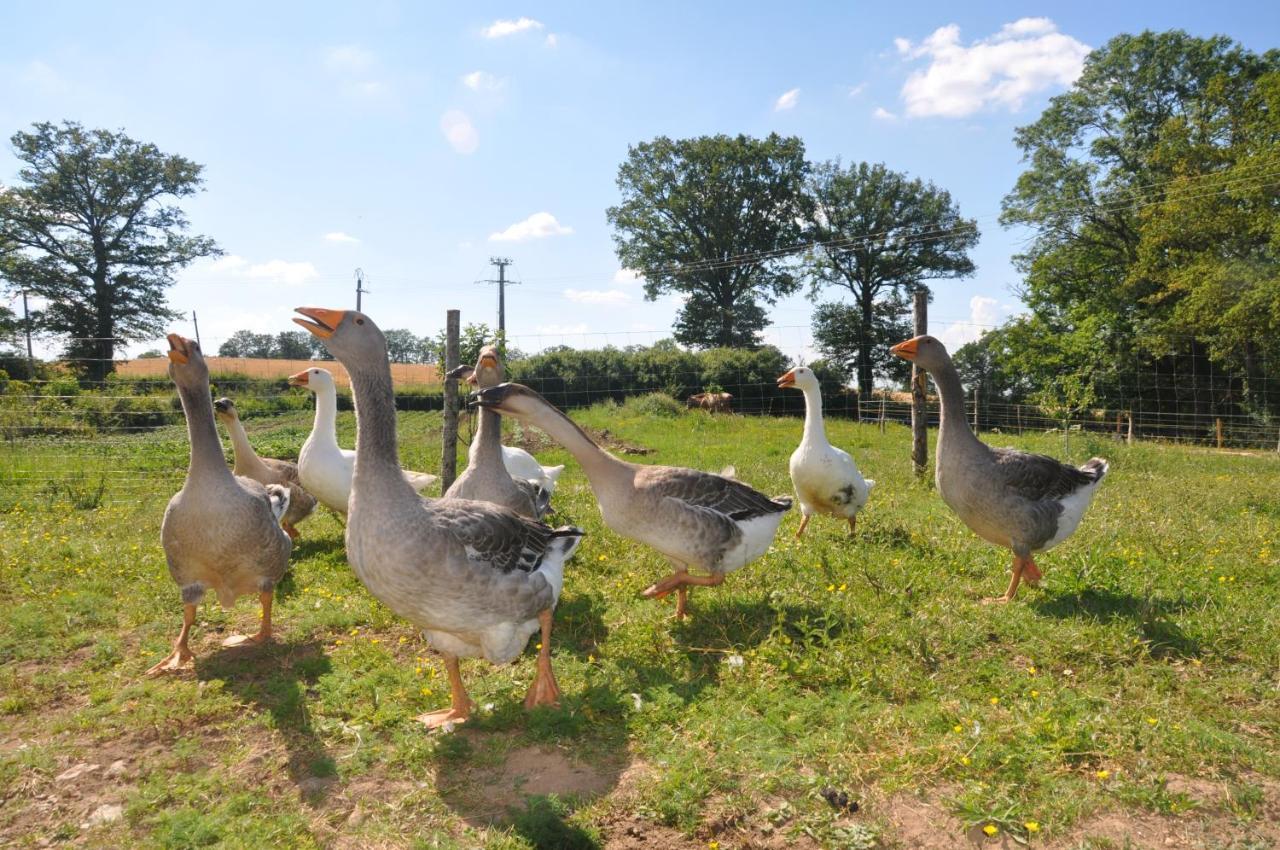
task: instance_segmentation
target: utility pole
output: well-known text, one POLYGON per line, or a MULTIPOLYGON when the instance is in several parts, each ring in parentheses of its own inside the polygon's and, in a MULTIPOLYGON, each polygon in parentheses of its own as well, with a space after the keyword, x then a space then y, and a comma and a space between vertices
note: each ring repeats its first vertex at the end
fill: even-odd
POLYGON ((491 265, 497 266, 499 271, 497 280, 489 279, 476 282, 479 283, 498 284, 498 335, 500 345, 505 346, 505 285, 518 283, 505 278, 505 267, 513 263, 511 259, 503 257, 490 257, 491 265))
POLYGON ((362 294, 369 291, 363 288, 364 274, 361 268, 355 268, 356 290, 356 299, 357 297, 356 308, 357 312, 362 312, 362 294))
POLYGON ((25 288, 22 290, 23 312, 23 323, 25 331, 29 372, 28 379, 35 380, 35 372, 31 333, 31 326, 28 309, 28 294, 25 288))
MULTIPOLYGON (((926 372, 913 362, 911 372, 912 400, 911 404, 912 444, 912 460, 914 473, 918 477, 922 477, 926 470, 928 449, 927 436, 926 400, 927 382, 926 372)), ((918 336, 927 333, 928 329, 927 317, 928 289, 921 287, 913 292, 913 308, 914 334, 918 336)))
POLYGON ((192 310, 192 317, 197 345, 203 352, 203 347, 201 342, 196 311, 192 310))

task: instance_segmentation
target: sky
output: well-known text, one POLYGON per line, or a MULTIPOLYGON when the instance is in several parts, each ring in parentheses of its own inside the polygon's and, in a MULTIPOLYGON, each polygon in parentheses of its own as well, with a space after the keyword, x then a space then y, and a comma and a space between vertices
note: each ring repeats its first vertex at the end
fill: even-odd
MULTIPOLYGON (((507 334, 518 348, 646 344, 667 336, 680 302, 670 295, 646 302, 640 282, 618 264, 605 210, 619 200, 615 177, 630 145, 661 135, 684 137, 715 133, 800 136, 811 161, 878 162, 944 187, 982 232, 972 278, 935 282, 929 327, 953 347, 1021 310, 1012 260, 1029 234, 998 225, 1000 204, 1022 168, 1013 129, 1034 121, 1051 97, 1069 88, 1088 52, 1119 33, 1182 28, 1196 35, 1226 34, 1256 52, 1280 45, 1280 6, 1272 2, 992 3, 401 3, 103 3, 8 0, 0 65, 0 135, 48 120, 119 129, 204 165, 205 192, 183 203, 194 231, 215 238, 226 256, 190 265, 168 294, 172 309, 197 313, 206 351, 236 330, 288 331, 294 306, 354 307, 355 269, 365 275, 364 311, 381 325, 434 335, 454 307, 465 322, 496 324, 496 294, 490 257, 510 257, 507 334)), ((814 357, 808 325, 813 302, 798 294, 775 305, 765 339, 795 358, 814 357)), ((0 144, 0 184, 15 179, 18 161, 0 144)), ((171 329, 191 335, 188 321, 171 329)))

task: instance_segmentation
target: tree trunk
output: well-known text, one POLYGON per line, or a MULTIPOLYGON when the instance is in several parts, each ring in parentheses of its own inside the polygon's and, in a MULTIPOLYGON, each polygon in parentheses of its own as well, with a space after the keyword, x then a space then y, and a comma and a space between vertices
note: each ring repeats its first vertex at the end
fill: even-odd
POLYGON ((87 350, 91 351, 87 372, 90 381, 99 382, 104 381, 107 375, 114 371, 114 337, 113 294, 108 276, 104 270, 94 278, 94 298, 95 314, 92 333, 96 339, 88 340, 87 350))
POLYGON ((873 364, 871 346, 873 315, 873 301, 865 288, 860 299, 861 319, 858 335, 858 356, 857 363, 858 379, 859 419, 861 419, 861 407, 863 402, 870 401, 873 383, 873 364))

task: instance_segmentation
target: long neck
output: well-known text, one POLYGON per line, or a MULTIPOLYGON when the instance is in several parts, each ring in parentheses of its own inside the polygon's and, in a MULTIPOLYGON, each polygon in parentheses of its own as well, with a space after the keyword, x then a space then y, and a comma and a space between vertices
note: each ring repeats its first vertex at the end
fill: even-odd
POLYGON ((337 442, 336 433, 336 393, 332 386, 322 385, 315 389, 316 405, 316 410, 313 428, 314 438, 336 446, 337 442))
POLYGON ((189 388, 179 384, 178 389, 187 424, 190 447, 190 462, 187 481, 199 476, 223 475, 230 479, 231 473, 225 461, 214 418, 208 383, 204 380, 199 388, 189 388))
POLYGON ((394 393, 388 364, 384 361, 376 366, 356 367, 346 364, 351 380, 354 398, 357 429, 355 466, 351 494, 373 492, 374 486, 379 493, 390 493, 396 497, 416 497, 412 488, 404 479, 399 462, 396 429, 394 393))
POLYGON ((803 391, 806 407, 806 414, 804 428, 804 441, 814 443, 821 443, 826 442, 826 438, 823 419, 821 394, 819 387, 805 387, 803 391))
POLYGON ((469 461, 472 466, 478 466, 482 463, 502 463, 501 441, 501 416, 496 412, 482 407, 479 412, 479 421, 475 438, 472 444, 469 455, 469 461))
POLYGON ((261 462, 257 456, 248 440, 247 435, 238 417, 231 417, 225 421, 233 447, 236 469, 250 469, 261 466, 261 462))
POLYGON ((625 472, 630 466, 602 449, 566 415, 549 405, 539 405, 533 413, 522 417, 543 430, 575 457, 595 489, 605 478, 625 472))
POLYGON ((977 443, 977 439, 973 434, 966 421, 964 395, 960 378, 953 364, 949 361, 930 372, 939 393, 941 404, 941 419, 939 429, 939 439, 952 444, 977 443))

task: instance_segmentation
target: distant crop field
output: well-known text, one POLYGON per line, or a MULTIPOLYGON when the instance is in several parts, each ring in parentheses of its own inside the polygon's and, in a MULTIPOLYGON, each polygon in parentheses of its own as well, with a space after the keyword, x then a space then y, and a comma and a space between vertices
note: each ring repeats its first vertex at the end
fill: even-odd
MULTIPOLYGON (((202 604, 194 633, 195 671, 154 681, 141 674, 167 652, 182 615, 158 539, 162 510, 185 476, 187 442, 182 426, 94 440, 16 439, 0 445, 0 846, 120 847, 579 848, 898 847, 1272 847, 1280 835, 1280 455, 1123 443, 1087 433, 983 437, 1072 460, 1107 456, 1112 469, 1077 534, 1039 560, 1046 581, 1003 608, 979 603, 1005 587, 1009 555, 977 540, 911 472, 909 430, 830 419, 828 432, 878 484, 851 540, 843 524, 819 516, 799 543, 793 511, 769 554, 712 589, 694 591, 686 624, 672 622, 673 605, 641 599, 637 592, 669 570, 663 558, 604 529, 587 482, 569 456, 537 433, 508 426, 507 443, 529 446, 544 463, 568 463, 555 495, 556 523, 581 525, 588 535, 567 570, 553 644, 563 706, 526 713, 520 704, 534 671, 535 641, 512 667, 462 663, 479 715, 450 734, 427 735, 413 716, 448 702, 442 669, 417 633, 368 594, 346 566, 341 522, 323 511, 305 523, 275 606, 276 641, 262 648, 221 649, 222 636, 255 627, 258 607, 246 598, 230 611, 202 604)), ((767 493, 788 493, 787 459, 800 437, 800 419, 663 413, 638 401, 575 411, 577 422, 641 453, 628 459, 717 470, 733 463, 739 477, 767 493)), ((262 454, 292 458, 311 427, 309 412, 247 419, 250 438, 262 454)), ((440 413, 411 411, 398 417, 405 466, 439 470, 440 413)), ((353 415, 339 415, 340 442, 353 445, 353 415)))
MULTIPOLYGON (((218 375, 239 375, 259 379, 265 378, 284 379, 298 372, 314 366, 327 369, 334 375, 335 381, 340 387, 350 387, 350 381, 344 367, 335 361, 320 361, 210 356, 206 358, 211 373, 218 375)), ((415 386, 436 385, 440 384, 439 373, 433 364, 393 363, 391 367, 394 386, 415 386)), ((162 377, 167 375, 168 358, 145 358, 119 361, 115 365, 115 373, 121 378, 162 377)))

